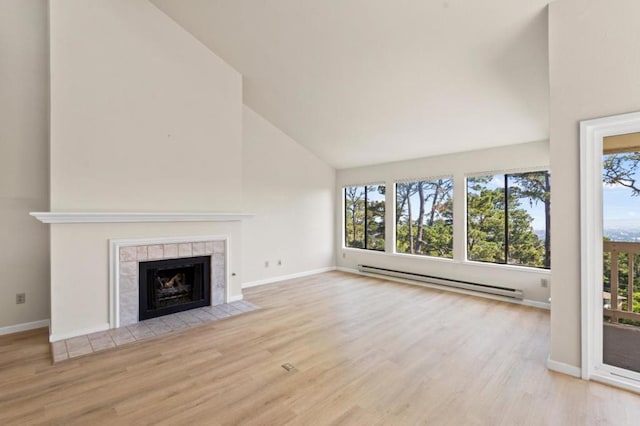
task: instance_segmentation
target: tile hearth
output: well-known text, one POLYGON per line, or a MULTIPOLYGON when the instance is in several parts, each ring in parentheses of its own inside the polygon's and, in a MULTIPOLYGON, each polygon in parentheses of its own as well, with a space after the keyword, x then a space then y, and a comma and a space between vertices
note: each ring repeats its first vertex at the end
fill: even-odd
POLYGON ((238 315, 260 309, 255 305, 246 301, 238 301, 227 304, 222 304, 194 309, 143 321, 127 326, 68 339, 51 343, 53 363, 57 363, 65 360, 99 352, 157 336, 161 336, 176 331, 238 315))

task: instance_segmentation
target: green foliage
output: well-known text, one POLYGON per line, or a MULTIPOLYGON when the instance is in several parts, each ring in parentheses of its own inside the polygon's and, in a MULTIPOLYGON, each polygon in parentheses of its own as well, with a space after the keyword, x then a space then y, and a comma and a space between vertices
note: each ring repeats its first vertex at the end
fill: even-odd
POLYGON ((384 200, 385 188, 382 184, 373 186, 359 187, 349 187, 345 188, 345 247, 359 248, 384 251, 385 245, 385 204, 384 200))
MULTIPOLYGON (((543 202, 547 214, 549 206, 549 177, 547 172, 533 172, 507 176, 512 181, 509 185, 508 211, 505 211, 505 193, 503 188, 492 189, 490 183, 494 176, 469 179, 468 204, 468 258, 472 260, 540 267, 548 266, 548 224, 546 242, 542 242, 532 229, 533 217, 522 206, 522 202, 534 203, 543 202), (505 254, 505 245, 508 240, 509 250, 505 254), (508 227, 505 226, 505 217, 508 213, 508 227)), ((402 253, 453 258, 453 180, 449 178, 396 184, 396 251, 402 253)), ((347 247, 385 250, 385 205, 384 201, 385 187, 380 185, 345 188, 345 241, 347 247)))
POLYGON ((345 243, 346 247, 359 248, 364 248, 364 237, 365 195, 363 187, 347 187, 345 190, 345 243))
POLYGON ((533 231, 531 226, 532 218, 525 210, 514 207, 520 204, 514 200, 513 204, 510 202, 509 215, 509 234, 508 263, 527 266, 544 267, 545 248, 543 243, 533 231))
MULTIPOLYGON (((640 186, 636 180, 638 171, 640 167, 640 152, 622 152, 603 155, 603 161, 602 180, 605 185, 615 185, 627 188, 631 190, 630 196, 640 196, 640 186)), ((610 306, 614 309, 617 308, 627 312, 630 302, 634 313, 640 313, 640 255, 631 255, 621 252, 618 256, 618 300, 622 301, 618 307, 610 306), (627 300, 630 281, 629 255, 633 257, 633 300, 627 300)), ((603 290, 611 293, 611 271, 612 253, 603 252, 603 290)), ((622 319, 618 322, 630 325, 640 326, 637 321, 622 319)), ((612 241, 608 238, 604 237, 604 242, 612 241)))
MULTIPOLYGON (((508 174, 508 180, 509 194, 515 196, 522 202, 528 203, 531 207, 536 204, 542 203, 544 207, 545 219, 544 251, 542 260, 545 268, 550 268, 550 262, 551 258, 550 247, 551 226, 550 219, 550 175, 548 171, 538 171, 536 172, 528 172, 516 174, 508 174)), ((536 265, 539 263, 532 252, 525 256, 520 255, 524 259, 528 258, 531 265, 536 265)))
POLYGON ((491 178, 474 178, 468 180, 467 209, 467 247, 468 259, 497 263, 505 263, 505 242, 504 191, 500 189, 489 189, 485 187, 491 178))
POLYGON ((488 184, 492 180, 493 176, 486 177, 470 178, 468 182, 467 207, 467 240, 468 258, 471 260, 539 267, 545 267, 545 245, 534 232, 532 227, 533 219, 529 213, 521 207, 521 199, 533 200, 532 192, 526 192, 520 187, 510 187, 507 201, 508 223, 508 258, 505 259, 505 198, 504 188, 491 189, 488 184))
POLYGON ((523 199, 527 199, 531 205, 540 202, 549 202, 550 198, 550 192, 549 173, 545 171, 539 171, 537 172, 528 172, 508 175, 509 179, 509 191, 518 198, 523 199))
POLYGON ((368 198, 366 211, 367 219, 367 224, 366 237, 367 243, 366 248, 372 250, 385 251, 385 203, 384 199, 385 191, 385 186, 380 185, 376 186, 367 186, 367 194, 373 194, 377 193, 383 196, 381 201, 370 198, 368 198))
POLYGON ((402 183, 396 184, 396 251, 400 253, 426 255, 448 258, 453 258, 453 203, 452 199, 453 185, 453 179, 437 179, 439 180, 402 183))

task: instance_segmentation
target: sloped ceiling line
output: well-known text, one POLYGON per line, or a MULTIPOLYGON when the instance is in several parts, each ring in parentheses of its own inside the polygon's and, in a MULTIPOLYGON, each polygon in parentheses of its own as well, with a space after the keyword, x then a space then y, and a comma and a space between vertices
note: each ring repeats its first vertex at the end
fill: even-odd
POLYGON ((549 92, 546 0, 477 0, 473 1, 411 0, 360 0, 326 1, 274 0, 258 2, 254 0, 150 0, 154 4, 245 76, 244 99, 246 104, 319 157, 338 169, 548 139, 549 92))

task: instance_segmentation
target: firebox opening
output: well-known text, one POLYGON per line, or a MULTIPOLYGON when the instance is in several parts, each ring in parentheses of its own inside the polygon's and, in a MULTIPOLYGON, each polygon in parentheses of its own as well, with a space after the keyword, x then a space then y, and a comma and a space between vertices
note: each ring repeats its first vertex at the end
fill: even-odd
POLYGON ((204 306, 210 305, 210 272, 211 256, 206 256, 143 262, 139 263, 139 321, 204 306))

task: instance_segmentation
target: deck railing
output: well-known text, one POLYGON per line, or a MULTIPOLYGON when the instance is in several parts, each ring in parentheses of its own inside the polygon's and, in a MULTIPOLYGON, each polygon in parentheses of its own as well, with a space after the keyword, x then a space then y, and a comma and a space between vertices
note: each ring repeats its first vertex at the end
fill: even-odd
POLYGON ((640 313, 633 312, 633 308, 635 259, 636 255, 640 253, 640 243, 624 242, 604 242, 603 253, 611 253, 611 261, 610 268, 611 274, 610 278, 611 292, 611 297, 610 308, 603 308, 604 317, 609 317, 613 323, 618 323, 620 319, 636 321, 640 322, 640 313), (619 301, 619 274, 620 254, 626 254, 628 261, 628 277, 626 301, 626 310, 619 301))

